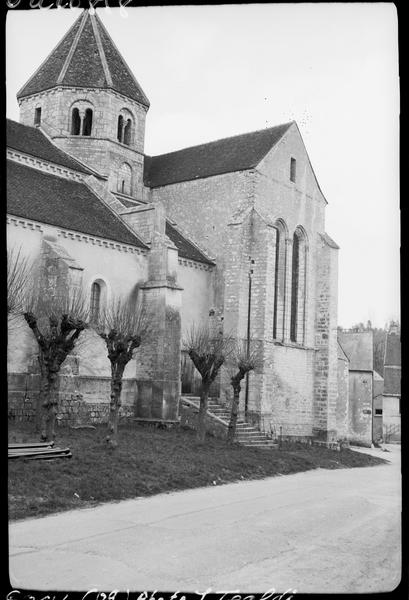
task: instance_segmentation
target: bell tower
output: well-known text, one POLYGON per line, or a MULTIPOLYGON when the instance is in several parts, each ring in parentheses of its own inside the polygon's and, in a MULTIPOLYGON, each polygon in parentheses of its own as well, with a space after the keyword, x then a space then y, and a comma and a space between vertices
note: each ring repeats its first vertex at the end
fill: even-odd
POLYGON ((146 115, 149 108, 149 101, 96 13, 84 10, 66 34, 17 95, 20 108, 20 121, 24 124, 42 128, 55 144, 107 177, 110 191, 137 199, 142 198, 145 123, 146 115))

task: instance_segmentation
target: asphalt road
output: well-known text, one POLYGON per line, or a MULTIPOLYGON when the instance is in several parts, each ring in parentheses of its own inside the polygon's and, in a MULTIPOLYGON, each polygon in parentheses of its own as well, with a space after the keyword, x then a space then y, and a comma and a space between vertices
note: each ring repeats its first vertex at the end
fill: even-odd
POLYGON ((399 584, 401 569, 401 501, 400 446, 388 446, 391 452, 371 451, 391 461, 385 466, 336 470, 319 470, 257 481, 244 482, 101 505, 96 508, 72 511, 51 516, 12 523, 9 530, 10 582, 15 589, 78 591, 142 590, 217 592, 236 589, 240 593, 295 590, 304 593, 357 593, 390 591, 399 584))

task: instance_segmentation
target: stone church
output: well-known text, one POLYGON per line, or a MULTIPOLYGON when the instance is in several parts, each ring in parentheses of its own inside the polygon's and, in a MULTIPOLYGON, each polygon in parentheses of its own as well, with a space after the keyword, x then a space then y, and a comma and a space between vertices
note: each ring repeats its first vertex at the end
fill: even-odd
MULTIPOLYGON (((325 231, 325 210, 327 203, 318 183, 299 130, 295 121, 157 156, 144 154, 145 120, 150 102, 96 13, 85 11, 19 92, 20 123, 8 121, 8 245, 20 249, 31 259, 39 280, 65 287, 81 286, 96 312, 114 297, 128 298, 140 294, 155 316, 151 339, 125 370, 122 415, 169 419, 178 417, 180 392, 194 392, 195 380, 182 349, 183 334, 191 325, 211 322, 237 338, 246 339, 248 326, 262 357, 262 368, 250 375, 247 398, 241 397, 241 411, 246 400, 249 419, 260 428, 280 427, 284 435, 327 440, 337 437, 338 388, 337 299, 337 245, 325 231)), ((109 397, 109 363, 102 341, 90 332, 89 339, 64 366, 61 377, 61 419, 65 418, 75 404, 95 420, 106 416, 109 397)), ((29 418, 38 385, 35 340, 23 323, 9 341, 9 413, 16 418, 29 418)), ((226 371, 218 382, 219 403, 229 403, 230 387, 226 371)))

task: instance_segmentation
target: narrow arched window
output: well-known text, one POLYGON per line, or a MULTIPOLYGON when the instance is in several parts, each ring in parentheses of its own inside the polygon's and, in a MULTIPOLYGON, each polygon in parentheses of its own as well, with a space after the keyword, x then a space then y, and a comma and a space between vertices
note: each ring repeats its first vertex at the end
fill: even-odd
POLYGON ((284 336, 285 299, 286 257, 286 228, 282 221, 280 220, 275 223, 276 229, 275 258, 274 279, 273 323, 273 338, 282 340, 284 336))
POLYGON ((41 107, 37 107, 36 109, 35 107, 34 124, 34 125, 39 126, 41 123, 41 107))
POLYGON ((118 118, 117 134, 117 138, 119 142, 122 142, 123 128, 123 118, 121 114, 118 118))
POLYGON ((299 239, 297 233, 295 233, 293 239, 292 268, 292 276, 291 299, 291 310, 290 333, 290 340, 296 343, 297 339, 297 321, 298 305, 299 267, 299 248, 300 250, 299 239))
POLYGON ((74 108, 72 111, 71 128, 71 135, 80 135, 81 120, 78 108, 74 108))
POLYGON ((306 286, 307 252, 306 238, 301 228, 297 228, 293 237, 292 253, 291 286, 291 303, 290 326, 290 340, 297 343, 304 343, 305 329, 306 286))
POLYGON ((90 307, 91 317, 91 321, 95 321, 98 319, 100 311, 101 293, 101 288, 100 283, 94 282, 91 288, 91 298, 90 307))
POLYGON ((125 129, 124 127, 123 143, 127 145, 131 145, 132 126, 132 122, 129 118, 126 122, 125 129))
POLYGON ((132 170, 129 164, 123 162, 119 169, 118 173, 118 177, 117 190, 121 193, 131 195, 132 189, 132 170))
POLYGON ((85 136, 89 136, 91 135, 92 127, 92 123, 93 113, 92 109, 88 108, 85 111, 85 115, 83 121, 82 135, 85 136))

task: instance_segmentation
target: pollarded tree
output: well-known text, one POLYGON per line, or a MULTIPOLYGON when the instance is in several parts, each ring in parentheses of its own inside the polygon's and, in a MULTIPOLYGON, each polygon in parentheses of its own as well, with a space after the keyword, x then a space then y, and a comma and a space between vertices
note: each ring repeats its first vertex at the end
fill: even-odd
POLYGON ((143 342, 149 334, 148 316, 146 310, 139 304, 114 299, 109 306, 102 312, 93 325, 98 334, 105 341, 111 366, 111 382, 110 405, 107 442, 114 449, 118 444, 118 433, 119 411, 121 404, 122 381, 125 368, 143 342))
POLYGON ((213 332, 210 327, 205 325, 197 327, 193 324, 185 336, 184 347, 196 368, 201 376, 201 383, 200 402, 198 419, 197 440, 204 441, 206 433, 206 416, 207 412, 209 391, 212 384, 216 378, 222 366, 233 350, 233 342, 231 336, 223 336, 221 332, 213 332))
POLYGON ((227 439, 228 443, 232 443, 235 435, 236 429, 239 405, 239 399, 241 388, 241 382, 249 372, 258 368, 261 364, 261 359, 258 350, 251 347, 251 342, 247 347, 247 343, 238 343, 235 348, 232 357, 232 361, 235 371, 231 377, 231 384, 233 388, 233 398, 231 408, 231 412, 227 435, 227 439))
POLYGON ((38 345, 41 376, 40 396, 44 410, 42 438, 48 442, 56 437, 55 424, 58 407, 58 377, 62 364, 74 349, 81 333, 87 327, 88 315, 88 307, 81 293, 73 291, 64 295, 48 296, 44 293, 32 294, 26 300, 23 315, 34 335, 38 345))

